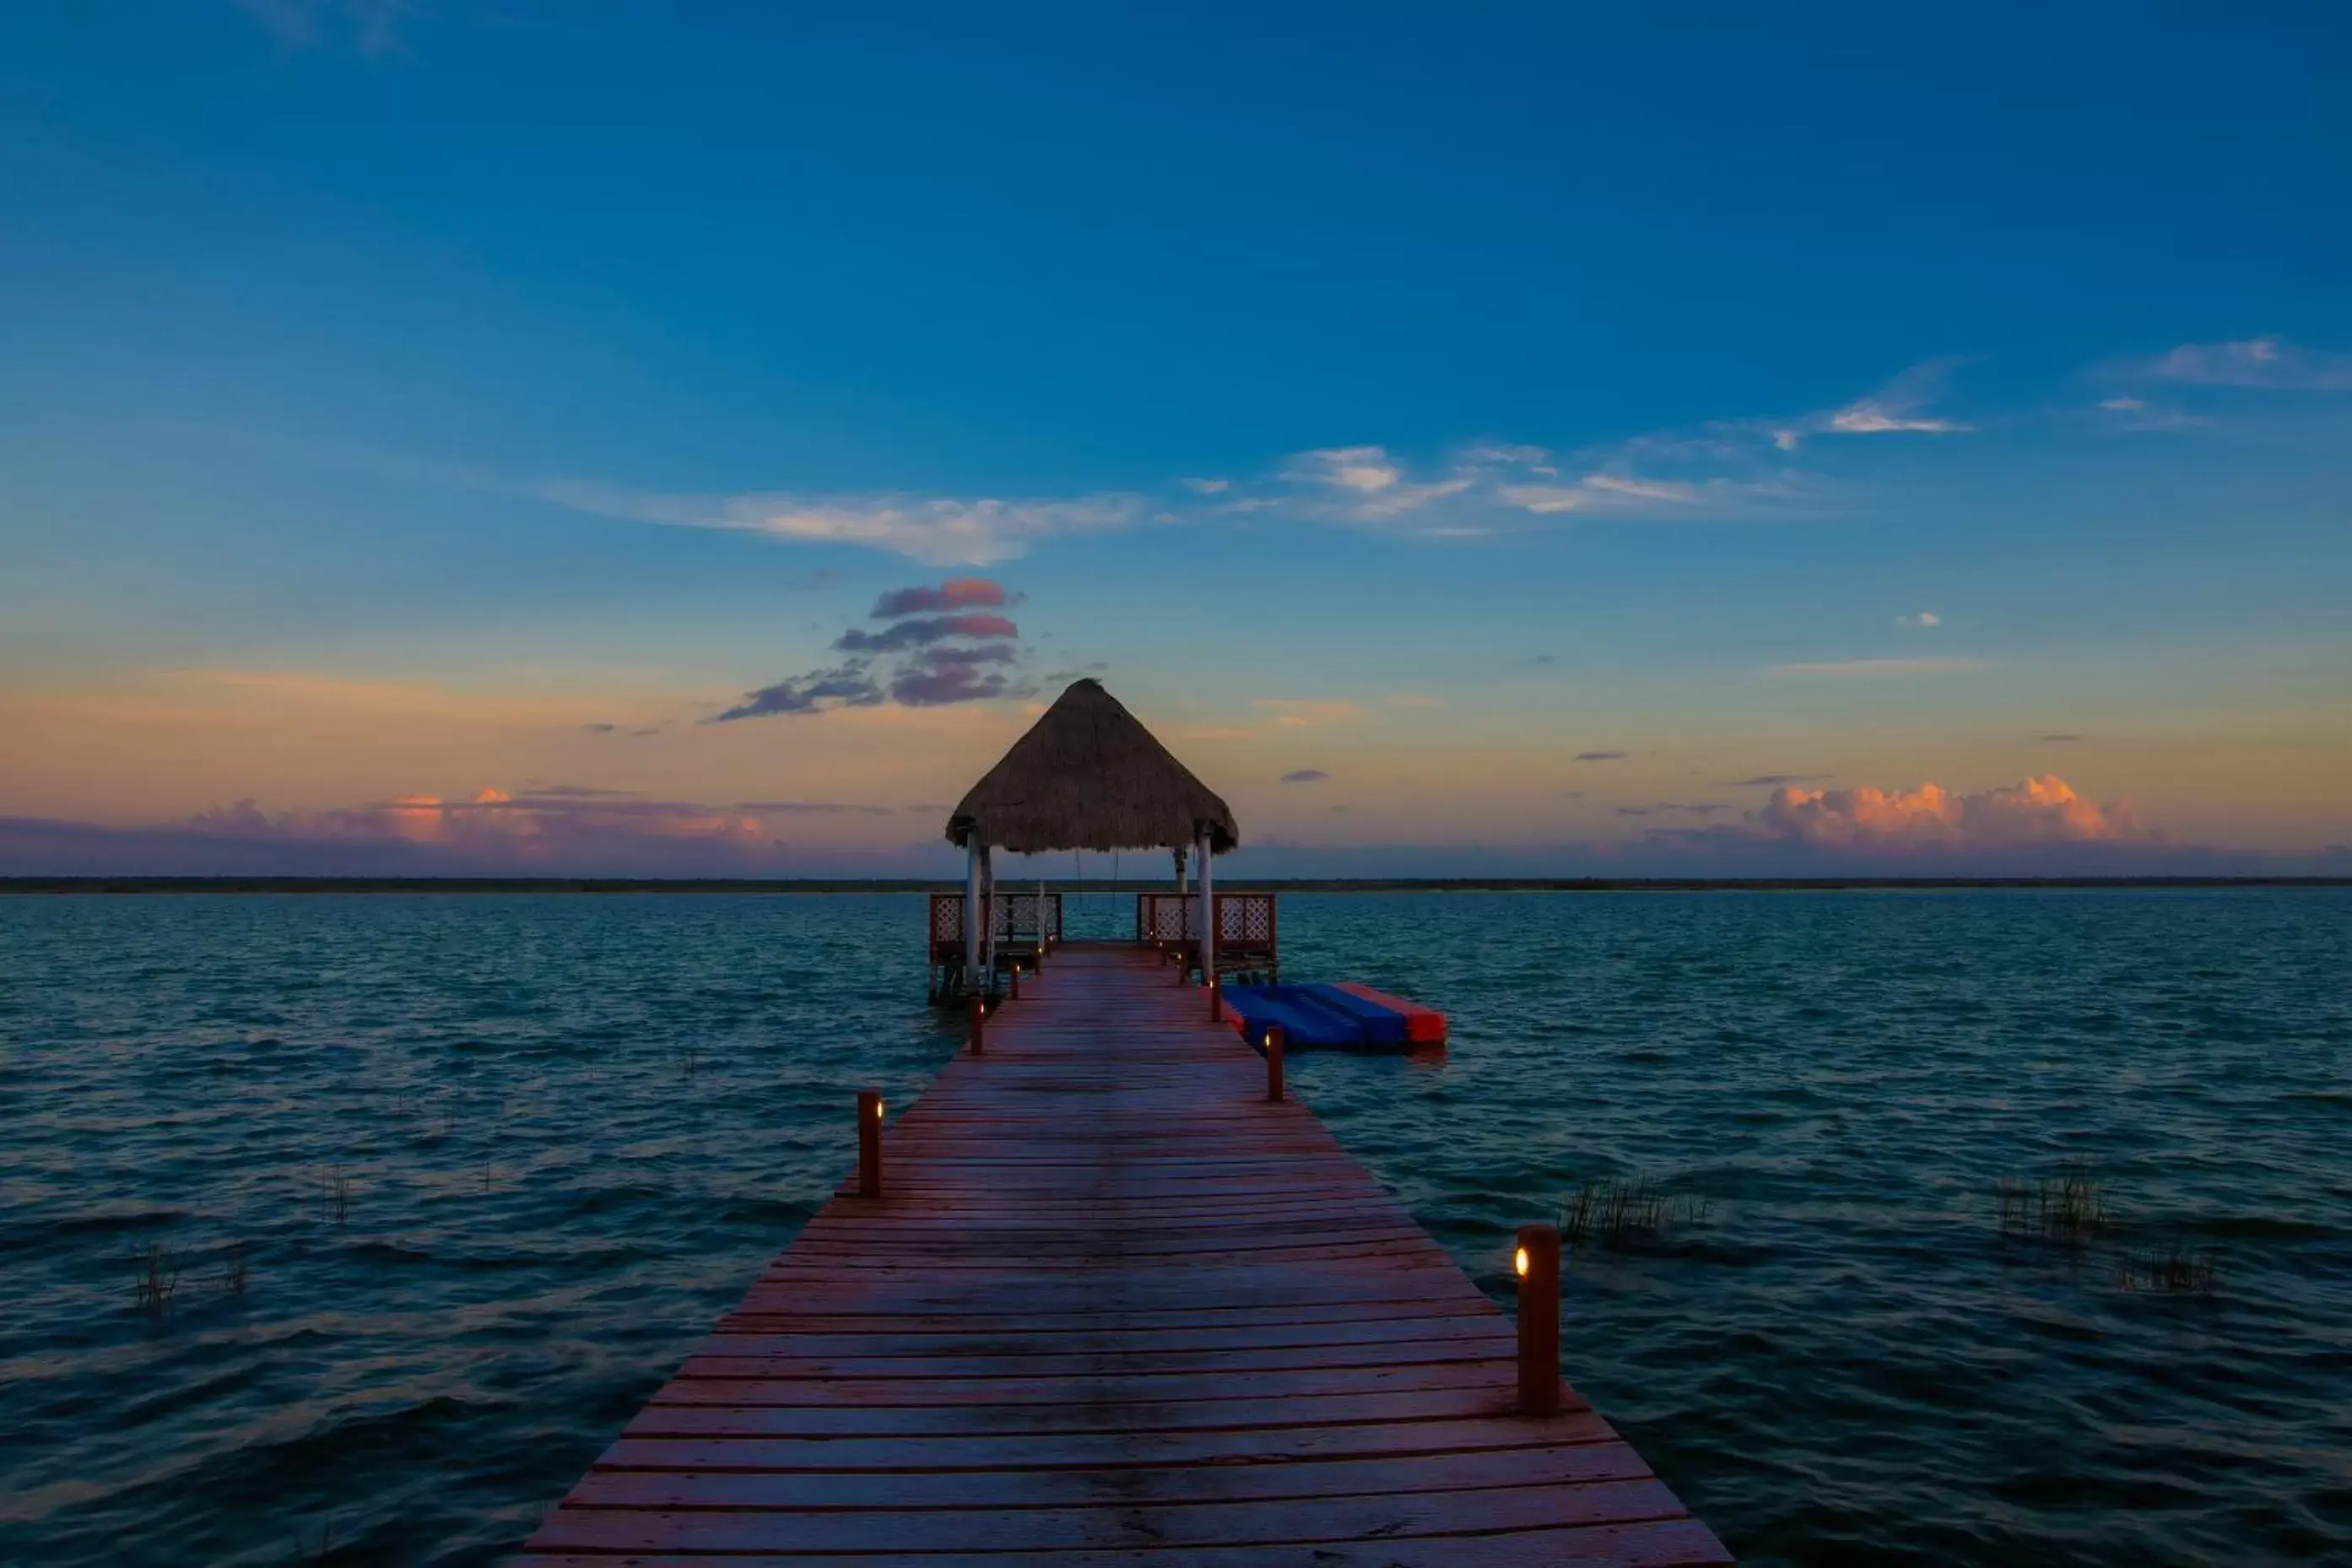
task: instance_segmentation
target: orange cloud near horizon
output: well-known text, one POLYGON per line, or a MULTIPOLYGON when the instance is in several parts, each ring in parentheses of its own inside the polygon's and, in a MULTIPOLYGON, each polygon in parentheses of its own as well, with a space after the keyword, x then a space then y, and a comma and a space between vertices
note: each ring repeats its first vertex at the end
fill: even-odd
POLYGON ((1880 850, 2007 848, 2042 844, 2157 841, 2160 837, 2142 827, 2125 801, 2101 805, 2086 799, 2057 775, 2045 775, 1976 794, 1957 794, 1931 782, 1907 791, 1864 786, 1832 791, 1782 785, 1750 820, 1772 836, 1820 847, 1880 850))

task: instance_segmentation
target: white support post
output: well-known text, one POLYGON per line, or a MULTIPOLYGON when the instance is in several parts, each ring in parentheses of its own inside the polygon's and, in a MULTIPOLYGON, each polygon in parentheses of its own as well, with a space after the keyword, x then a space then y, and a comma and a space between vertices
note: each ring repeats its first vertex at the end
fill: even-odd
POLYGON ((981 943, 980 885, 982 847, 976 833, 967 840, 968 860, 963 920, 964 952, 965 955, 963 984, 967 994, 977 994, 981 943))
POLYGON ((997 955, 996 921, 998 907, 991 847, 983 845, 981 855, 982 904, 984 914, 983 929, 982 970, 987 991, 992 994, 997 955))
POLYGON ((1201 916, 1199 925, 1199 951, 1204 986, 1214 984, 1215 927, 1212 867, 1212 843, 1209 831, 1204 827, 1200 836, 1198 848, 1198 879, 1201 916))

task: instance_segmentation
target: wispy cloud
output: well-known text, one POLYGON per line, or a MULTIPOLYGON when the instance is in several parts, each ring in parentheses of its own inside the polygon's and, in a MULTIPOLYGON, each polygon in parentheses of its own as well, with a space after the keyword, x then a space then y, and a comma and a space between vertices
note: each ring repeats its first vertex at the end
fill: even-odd
POLYGON ((1631 754, 1623 751, 1612 751, 1597 750, 1583 752, 1576 754, 1572 761, 1580 763, 1597 763, 1611 762, 1626 759, 1631 754))
POLYGON ((1550 464, 1551 455, 1548 448, 1536 445, 1489 442, 1471 445, 1460 453, 1463 462, 1473 464, 1510 464, 1539 468, 1550 464))
MULTIPOLYGON (((1477 476, 1458 468, 1434 479, 1410 480, 1403 462, 1378 445, 1316 449, 1294 455, 1281 468, 1277 479, 1307 493, 1293 504, 1303 517, 1370 525, 1391 521, 1473 489, 1477 476)), ((1275 497, 1253 498, 1269 506, 1283 504, 1275 497)), ((1237 510, 1249 502, 1236 500, 1230 507, 1237 510)))
POLYGON ((1900 615, 1895 617, 1895 624, 1900 626, 1916 629, 1933 628, 1942 626, 1942 616, 1936 612, 1924 611, 1914 614, 1900 615))
MULTIPOLYGON (((1208 524, 1247 517, 1359 526, 1429 540, 1474 540, 1532 529, 1559 519, 1720 520, 1836 514, 1843 484, 1832 466, 1793 458, 1857 437, 1960 435, 1976 427, 1946 408, 1958 358, 1916 363, 1875 389, 1844 403, 1789 417, 1729 417, 1571 450, 1489 435, 1420 457, 1373 441, 1318 447, 1274 460, 1258 471, 1173 478, 1149 491, 1020 499, 876 493, 812 494, 789 490, 715 494, 656 494, 590 481, 561 480, 523 487, 529 495, 575 510, 658 524, 747 531, 784 540, 854 544, 940 565, 983 566, 1014 558, 1050 540, 1156 523, 1208 524)), ((2135 366, 2142 381, 2307 388, 2352 387, 2352 358, 2261 338, 2234 342, 2185 345, 2135 366)), ((2072 409, 2110 429, 2152 429, 2195 422, 2195 416, 2155 405, 2128 385, 2094 409, 2072 409)), ((953 598, 953 589, 989 579, 961 578, 922 589, 882 616, 930 613, 989 601, 953 598)), ((1916 628, 1937 624, 1932 611, 1905 620, 1916 628)))
POLYGON ((2032 742, 2041 744, 2063 744, 2079 742, 2086 739, 2082 733, 2071 731, 2044 731, 2027 737, 2032 742))
POLYGON ((1320 449, 1296 455, 1285 462, 1276 478, 1292 489, 1287 496, 1253 498, 1307 519, 1369 525, 1406 526, 1426 538, 1483 537, 1509 523, 1512 512, 1542 518, 1570 512, 1617 515, 1678 509, 1725 509, 1790 489, 1784 479, 1759 480, 1714 476, 1687 479, 1641 473, 1615 456, 1599 455, 1580 472, 1562 467, 1547 448, 1535 445, 1485 442, 1459 448, 1422 475, 1385 447, 1370 445, 1320 449))
POLYGON ((1393 485, 1355 502, 1349 511, 1355 521, 1377 522, 1405 516, 1435 502, 1467 492, 1475 482, 1467 476, 1456 475, 1444 479, 1393 485))
POLYGON ((1286 468, 1285 477, 1301 482, 1329 487, 1360 495, 1373 495, 1400 484, 1403 470, 1383 447, 1374 445, 1316 449, 1296 455, 1286 468))
MULTIPOLYGON (((855 815, 884 817, 894 814, 889 806, 828 801, 784 800, 760 800, 736 803, 730 809, 757 815, 809 816, 834 816, 855 815)), ((909 806, 910 811, 922 809, 909 806)))
POLYGON ((1297 784, 1327 782, 1330 776, 1328 773, 1318 769, 1300 769, 1283 774, 1279 782, 1285 784, 1297 784))
MULTIPOLYGON (((1326 447, 1296 453, 1257 478, 1192 477, 1172 479, 1160 494, 1099 493, 1069 498, 978 499, 894 493, 818 495, 784 491, 709 494, 650 493, 592 480, 559 479, 519 487, 536 499, 584 512, 663 525, 751 532, 782 540, 859 545, 942 566, 985 566, 1017 557, 1049 539, 1140 526, 1266 514, 1447 539, 1477 539, 1564 515, 1711 519, 1819 510, 1819 479, 1772 458, 1772 447, 1793 451, 1805 435, 1963 431, 1967 425, 1924 411, 1939 390, 1949 362, 1916 365, 1866 398, 1791 421, 1726 420, 1692 431, 1653 433, 1563 457, 1543 445, 1486 438, 1457 447, 1418 467, 1376 442, 1326 447)), ((956 579, 935 589, 901 591, 914 596, 879 616, 982 601, 948 598, 951 586, 987 579, 956 579)))
POLYGON ((2151 359, 2126 363, 2124 373, 2180 384, 2293 391, 2352 392, 2352 354, 2304 348, 2271 335, 2240 341, 2182 344, 2151 359))
POLYGON ((1775 447, 1785 453, 1798 450, 1806 437, 1814 435, 1952 434, 1968 432, 1974 427, 1963 422, 1926 413, 1927 406, 1941 395, 1955 362, 1938 359, 1911 366, 1874 392, 1839 407, 1773 425, 1770 435, 1775 447))
POLYGON ((1268 698, 1256 700, 1252 706, 1271 715, 1278 726, 1293 728, 1319 726, 1349 721, 1361 716, 1362 710, 1358 703, 1347 700, 1268 698))
POLYGON ((403 23, 420 10, 415 0, 236 0, 236 6, 257 21, 280 47, 293 52, 317 47, 345 35, 362 54, 373 58, 407 53, 400 30, 403 23))
POLYGON ((1009 500, 895 496, 810 498, 785 494, 713 496, 647 494, 592 481, 557 480, 527 487, 529 494, 551 503, 594 514, 654 524, 752 532, 784 540, 857 545, 900 554, 934 566, 988 565, 1017 557, 1043 540, 1070 534, 1123 529, 1142 521, 1146 509, 1141 497, 1106 493, 1070 500, 1009 500))
POLYGON ((1816 773, 1766 773, 1745 778, 1722 782, 1721 787, 1778 787, 1792 784, 1815 782, 1831 775, 1816 773))
POLYGON ((1537 515, 1554 515, 1570 512, 1633 511, 1654 506, 1691 506, 1705 499, 1705 492, 1696 485, 1685 482, 1642 479, 1620 474, 1594 473, 1572 480, 1500 484, 1495 493, 1506 504, 1537 515))
POLYGON ((1863 403, 1833 412, 1828 429, 1840 434, 1921 433, 1958 433, 1971 429, 1969 426, 1945 418, 1914 416, 1898 414, 1879 404, 1863 403))
POLYGON ((2210 418, 2173 408, 2156 405, 2138 396, 2116 395, 2101 400, 2096 406, 2100 419, 2106 426, 2128 432, 2148 432, 2208 427, 2213 423, 2210 418))
POLYGON ((1860 677, 1885 675, 1956 673, 1983 668, 1984 660, 1964 658, 1889 658, 1826 661, 1785 663, 1769 667, 1772 674, 1860 677))

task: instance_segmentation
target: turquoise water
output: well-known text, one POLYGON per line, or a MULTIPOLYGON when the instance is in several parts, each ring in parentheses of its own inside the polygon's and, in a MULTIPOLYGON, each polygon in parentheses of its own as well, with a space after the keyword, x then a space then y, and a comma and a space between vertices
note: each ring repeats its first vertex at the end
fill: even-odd
MULTIPOLYGON (((1286 970, 1300 977, 1360 978, 1445 1007, 1456 1034, 1442 1061, 1298 1057, 1292 1085, 1482 1283, 1500 1294, 1509 1231, 1590 1177, 1642 1173, 1707 1199, 1706 1221, 1624 1252, 1580 1251, 1568 1270, 1569 1373, 1749 1563, 2065 1564, 2352 1562, 2352 893, 2248 890, 1558 896, 1484 894, 1286 897, 1286 970), (2000 1239, 1995 1186, 2073 1163, 2096 1173, 2125 1229, 2080 1250, 2000 1239), (2124 1287, 2115 1258, 2174 1238, 2217 1259, 2210 1296, 2124 1287)), ((904 1104, 955 1046, 922 1003, 921 906, 914 897, 439 896, 0 899, 0 1560, 45 1563, 484 1563, 523 1537, 846 1166, 851 1092, 870 1083, 904 1104), (149 1247, 172 1296, 160 1313, 135 1300, 149 1247)))

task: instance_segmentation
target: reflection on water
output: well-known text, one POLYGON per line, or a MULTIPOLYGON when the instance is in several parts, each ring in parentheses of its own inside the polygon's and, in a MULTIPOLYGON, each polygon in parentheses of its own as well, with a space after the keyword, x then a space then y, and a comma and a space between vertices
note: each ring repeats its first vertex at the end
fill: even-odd
MULTIPOLYGON (((1286 974, 1362 980, 1449 1010, 1452 1050, 1403 1059, 1293 1054, 1289 1082, 1486 1288, 1506 1292, 1509 1232, 1594 1177, 1648 1175, 1706 1201, 1704 1225, 1569 1264, 1569 1372, 1733 1547, 1753 1563, 2118 1563, 2352 1561, 2352 895, 2249 892, 1298 896, 1284 900, 1286 974), (2051 1176, 2073 1162, 2096 1171, 2128 1232, 2078 1249, 2002 1242, 1994 1194, 2000 1178, 2051 1176), (2113 1256, 2137 1237, 2213 1251, 2220 1288, 2210 1298, 2119 1287, 2113 1256)), ((908 1103, 956 1040, 922 1005, 921 906, 914 897, 380 897, 0 899, 0 1559, 51 1563, 486 1563, 524 1535, 847 1166, 856 1087, 908 1103)))

